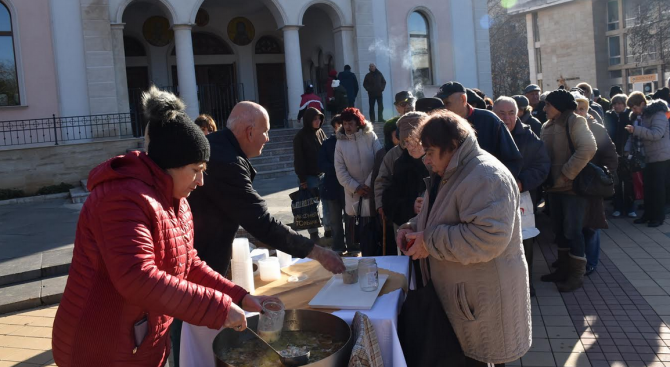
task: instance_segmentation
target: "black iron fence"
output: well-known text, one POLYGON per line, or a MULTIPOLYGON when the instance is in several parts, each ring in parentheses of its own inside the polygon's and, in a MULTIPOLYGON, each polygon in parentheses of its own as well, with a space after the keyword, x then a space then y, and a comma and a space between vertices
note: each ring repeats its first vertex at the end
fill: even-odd
MULTIPOLYGON (((243 84, 238 83, 232 84, 203 84, 197 86, 197 93, 199 105, 199 113, 211 115, 216 122, 219 129, 224 125, 232 109, 239 101, 244 100, 244 93, 243 84)), ((134 125, 137 129, 136 134, 142 134, 146 125, 146 121, 143 114, 141 98, 145 90, 138 88, 131 88, 129 91, 129 103, 131 119, 134 125)), ((179 96, 179 86, 165 86, 159 88, 163 90, 169 91, 179 96)))
POLYGON ((130 113, 119 113, 117 114, 109 114, 67 117, 56 117, 37 119, 0 121, 0 147, 7 146, 18 146, 36 144, 58 145, 63 142, 82 141, 103 138, 127 138, 143 136, 137 132, 141 131, 135 126, 130 113))

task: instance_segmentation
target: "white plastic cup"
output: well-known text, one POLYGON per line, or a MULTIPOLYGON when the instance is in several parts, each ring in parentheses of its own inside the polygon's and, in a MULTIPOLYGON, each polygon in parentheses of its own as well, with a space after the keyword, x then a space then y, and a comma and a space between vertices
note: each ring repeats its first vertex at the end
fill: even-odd
POLYGON ((269 282, 279 280, 281 277, 281 273, 280 269, 279 260, 277 257, 270 257, 263 260, 259 260, 258 265, 259 265, 260 277, 262 281, 269 282))
POLYGON ((248 238, 236 238, 233 240, 232 255, 232 261, 245 261, 250 258, 249 242, 248 238))
POLYGON ((279 260, 280 268, 284 268, 290 266, 292 263, 292 257, 290 254, 277 250, 277 257, 279 260))
POLYGON ((243 288, 252 294, 254 293, 255 289, 254 282, 253 267, 251 258, 244 261, 231 261, 232 270, 231 270, 233 283, 243 288))

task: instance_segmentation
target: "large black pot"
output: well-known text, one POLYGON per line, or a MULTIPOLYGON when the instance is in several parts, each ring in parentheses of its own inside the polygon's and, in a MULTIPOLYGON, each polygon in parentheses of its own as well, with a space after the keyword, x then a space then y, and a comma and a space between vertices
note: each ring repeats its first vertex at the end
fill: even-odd
MULTIPOLYGON (((350 327, 346 322, 338 317, 331 314, 319 311, 309 310, 286 310, 284 321, 284 330, 293 331, 309 331, 329 335, 335 340, 342 341, 346 341, 345 345, 339 350, 325 359, 306 365, 312 367, 343 367, 348 365, 349 360, 354 341, 350 327)), ((245 342, 254 338, 251 333, 241 332, 237 332, 231 329, 224 329, 215 338, 212 346, 216 358, 216 367, 236 367, 225 362, 226 358, 224 351, 240 346, 245 342)), ((247 326, 256 331, 258 320, 258 316, 254 316, 247 319, 247 326)))

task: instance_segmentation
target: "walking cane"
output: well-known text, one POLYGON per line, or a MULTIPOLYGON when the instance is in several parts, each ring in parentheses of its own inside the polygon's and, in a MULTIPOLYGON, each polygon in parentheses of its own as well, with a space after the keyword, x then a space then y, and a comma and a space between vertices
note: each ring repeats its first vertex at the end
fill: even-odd
POLYGON ((383 236, 383 256, 387 255, 386 254, 386 239, 387 235, 386 230, 386 222, 385 217, 382 217, 383 236))

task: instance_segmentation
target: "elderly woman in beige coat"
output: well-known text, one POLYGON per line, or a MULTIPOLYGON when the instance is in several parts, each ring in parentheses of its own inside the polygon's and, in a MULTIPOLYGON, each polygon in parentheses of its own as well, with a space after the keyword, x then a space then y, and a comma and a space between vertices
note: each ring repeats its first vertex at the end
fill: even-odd
POLYGON ((531 312, 528 275, 522 244, 519 205, 519 191, 515 179, 506 167, 494 157, 479 147, 474 131, 468 122, 452 112, 440 112, 427 117, 423 122, 418 136, 426 152, 425 162, 433 171, 427 180, 423 206, 417 217, 400 227, 396 239, 403 252, 414 259, 423 259, 421 269, 425 284, 430 279, 456 334, 470 366, 483 365, 487 363, 501 364, 519 359, 527 352, 531 344, 531 312))

